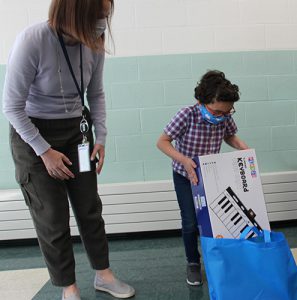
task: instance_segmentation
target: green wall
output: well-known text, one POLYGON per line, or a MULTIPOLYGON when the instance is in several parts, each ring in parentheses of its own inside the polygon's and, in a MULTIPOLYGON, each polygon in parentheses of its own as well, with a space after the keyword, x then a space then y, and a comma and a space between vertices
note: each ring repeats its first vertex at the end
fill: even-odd
MULTIPOLYGON (((201 76, 208 69, 218 69, 224 71, 227 77, 240 86, 241 94, 241 99, 236 105, 236 113, 234 117, 239 128, 239 136, 247 142, 249 146, 256 149, 261 172, 272 172, 297 170, 297 131, 296 116, 297 94, 297 51, 285 51, 261 52, 208 53, 177 55, 133 57, 107 59, 105 66, 105 87, 107 99, 107 118, 108 138, 106 148, 106 160, 102 173, 99 177, 99 182, 104 183, 161 180, 171 178, 170 160, 158 151, 154 145, 163 128, 170 119, 181 107, 195 103, 193 96, 194 86, 201 76)), ((14 177, 14 168, 10 155, 8 143, 8 123, 0 112, 0 127, 1 131, 0 150, 0 189, 16 188, 14 177)), ((5 68, 2 64, 0 68, 0 91, 2 95, 5 68)), ((223 151, 230 151, 229 147, 223 145, 223 151)))

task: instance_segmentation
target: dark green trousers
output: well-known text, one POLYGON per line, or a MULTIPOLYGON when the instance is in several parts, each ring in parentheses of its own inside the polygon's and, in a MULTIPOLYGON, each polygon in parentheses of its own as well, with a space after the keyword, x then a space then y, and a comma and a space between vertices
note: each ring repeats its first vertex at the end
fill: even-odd
MULTIPOLYGON (((16 170, 16 179, 20 186, 34 223, 40 247, 44 257, 53 284, 57 286, 67 286, 75 283, 75 263, 70 233, 69 218, 69 198, 77 223, 83 243, 93 269, 101 270, 109 267, 108 247, 102 215, 102 204, 97 191, 97 178, 95 170, 95 162, 92 163, 90 172, 79 173, 77 145, 82 142, 82 136, 79 130, 80 118, 57 120, 45 120, 30 118, 53 149, 63 153, 69 158, 73 165, 68 167, 74 174, 76 178, 63 181, 50 177, 41 158, 37 156, 31 147, 23 141, 13 127, 10 127, 10 139, 12 154, 16 170)), ((90 132, 88 138, 92 150, 93 146, 93 138, 90 132)))

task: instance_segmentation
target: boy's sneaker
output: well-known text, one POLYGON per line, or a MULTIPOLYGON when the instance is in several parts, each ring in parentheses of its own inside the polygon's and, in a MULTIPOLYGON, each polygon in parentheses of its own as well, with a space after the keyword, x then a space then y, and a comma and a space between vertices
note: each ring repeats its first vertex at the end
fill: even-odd
POLYGON ((197 286, 202 285, 203 281, 202 283, 201 268, 201 264, 199 263, 188 263, 187 268, 187 283, 192 286, 197 286))
POLYGON ((95 277, 94 284, 94 288, 99 291, 103 291, 108 293, 117 298, 129 298, 135 295, 135 291, 134 288, 116 278, 113 282, 109 283, 104 282, 100 277, 96 275, 95 277))

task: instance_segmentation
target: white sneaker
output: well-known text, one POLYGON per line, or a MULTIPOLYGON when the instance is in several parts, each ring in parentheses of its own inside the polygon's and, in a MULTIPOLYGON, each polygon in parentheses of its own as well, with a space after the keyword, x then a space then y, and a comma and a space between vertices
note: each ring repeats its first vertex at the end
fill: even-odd
POLYGON ((69 297, 65 298, 64 295, 64 289, 62 295, 62 300, 81 300, 80 295, 79 293, 75 293, 70 295, 69 297))
POLYGON ((102 278, 101 278, 96 274, 94 282, 94 288, 99 291, 103 291, 108 293, 117 298, 129 298, 135 295, 135 291, 134 288, 127 284, 117 279, 116 279, 110 283, 108 283, 104 282, 102 278))

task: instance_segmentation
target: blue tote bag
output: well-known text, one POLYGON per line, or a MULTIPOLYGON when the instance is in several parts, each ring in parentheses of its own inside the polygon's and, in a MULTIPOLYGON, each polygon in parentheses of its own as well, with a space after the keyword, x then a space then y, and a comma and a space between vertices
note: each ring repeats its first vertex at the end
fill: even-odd
POLYGON ((253 227, 247 227, 242 233, 240 239, 217 239, 209 237, 201 237, 201 243, 204 263, 208 282, 210 298, 212 300, 297 300, 297 267, 287 242, 283 234, 279 232, 273 232, 267 231, 259 232, 257 228, 253 227), (258 236, 249 239, 245 239, 252 229, 258 236))

